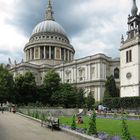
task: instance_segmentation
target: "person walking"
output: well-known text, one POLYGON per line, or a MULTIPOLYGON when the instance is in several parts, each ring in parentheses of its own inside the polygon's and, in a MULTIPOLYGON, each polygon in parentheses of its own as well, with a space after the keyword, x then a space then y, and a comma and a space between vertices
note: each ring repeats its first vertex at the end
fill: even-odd
POLYGON ((1 109, 2 115, 4 112, 4 108, 2 102, 1 104, 1 109))
POLYGON ((16 113, 16 108, 17 107, 13 106, 13 113, 16 113))

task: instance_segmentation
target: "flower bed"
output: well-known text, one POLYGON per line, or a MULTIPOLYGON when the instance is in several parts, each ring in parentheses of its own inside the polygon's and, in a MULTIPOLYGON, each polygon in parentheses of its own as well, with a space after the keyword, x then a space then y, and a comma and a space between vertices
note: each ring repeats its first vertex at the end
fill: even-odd
MULTIPOLYGON (((105 115, 107 116, 98 115, 96 119, 97 123, 97 132, 98 130, 96 137, 97 137, 102 140, 121 140, 121 119, 119 115, 117 114, 115 114, 111 116, 105 115)), ((137 117, 137 121, 136 119, 131 117, 132 118, 127 121, 128 123, 129 128, 132 138, 133 136, 132 140, 136 140, 140 139, 140 132, 139 134, 140 126, 140 121, 137 117), (137 138, 137 139, 135 138, 136 136, 137 138)), ((87 130, 89 122, 89 118, 88 116, 84 116, 83 119, 84 123, 82 124, 76 124, 76 128, 75 131, 82 134, 87 134, 87 130)), ((44 116, 41 111, 37 110, 33 111, 28 110, 24 112, 21 111, 23 110, 18 110, 22 113, 33 117, 41 120, 42 119, 46 119, 47 117, 47 115, 44 116)), ((59 116, 60 122, 61 127, 69 129, 71 129, 72 117, 72 116, 67 117, 61 116, 60 118, 59 116)))
MULTIPOLYGON (((97 124, 97 137, 101 139, 113 140, 117 139, 115 140, 120 140, 121 138, 121 132, 122 134, 121 129, 122 131, 121 119, 115 118, 116 119, 108 118, 100 118, 102 117, 98 118, 98 117, 96 118, 97 124)), ((140 126, 140 120, 128 120, 128 124, 130 132, 132 137, 137 137, 137 140, 140 139, 140 132, 139 134, 140 126)), ((84 116, 86 117, 83 117, 84 123, 82 124, 78 124, 77 123, 76 128, 79 128, 75 130, 78 131, 79 131, 79 132, 87 134, 87 128, 89 127, 88 125, 89 121, 89 117, 88 116, 84 116)), ((72 117, 60 117, 60 123, 63 124, 64 127, 71 129, 70 127, 71 125, 72 117)))

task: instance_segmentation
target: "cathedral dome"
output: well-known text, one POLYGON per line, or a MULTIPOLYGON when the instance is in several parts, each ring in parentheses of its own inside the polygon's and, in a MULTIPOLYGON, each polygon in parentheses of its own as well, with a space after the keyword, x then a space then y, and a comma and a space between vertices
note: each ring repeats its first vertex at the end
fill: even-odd
POLYGON ((37 25, 36 26, 33 30, 32 35, 39 33, 54 33, 62 35, 66 37, 67 37, 66 33, 62 26, 58 23, 52 20, 48 20, 44 21, 40 23, 37 25))
POLYGON ((30 38, 28 43, 26 44, 24 49, 26 57, 26 61, 37 65, 42 65, 46 64, 51 66, 60 64, 66 62, 72 61, 73 60, 75 51, 72 45, 71 45, 66 33, 62 26, 54 20, 53 13, 51 2, 51 0, 48 0, 48 5, 45 16, 45 20, 44 20, 36 25, 33 30, 30 38))

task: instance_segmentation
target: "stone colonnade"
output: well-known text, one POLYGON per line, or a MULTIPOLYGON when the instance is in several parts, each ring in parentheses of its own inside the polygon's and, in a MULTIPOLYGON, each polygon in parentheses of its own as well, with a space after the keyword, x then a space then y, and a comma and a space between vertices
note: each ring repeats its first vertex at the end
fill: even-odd
POLYGON ((36 46, 38 47, 33 47, 26 50, 25 51, 26 57, 26 61, 30 61, 40 59, 53 59, 58 60, 69 61, 73 60, 74 54, 70 49, 63 48, 59 47, 51 46, 36 46))

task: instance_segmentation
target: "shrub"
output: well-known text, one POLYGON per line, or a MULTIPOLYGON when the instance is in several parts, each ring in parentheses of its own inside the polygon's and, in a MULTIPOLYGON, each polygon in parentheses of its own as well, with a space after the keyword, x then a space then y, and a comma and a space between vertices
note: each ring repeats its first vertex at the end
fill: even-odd
POLYGON ((91 114, 91 116, 89 124, 88 134, 90 135, 93 134, 97 134, 96 123, 96 114, 94 109, 92 116, 91 114))
POLYGON ((103 103, 104 104, 110 108, 135 108, 140 107, 140 97, 128 97, 122 98, 119 97, 115 98, 104 98, 103 103))
POLYGON ((76 128, 76 122, 75 115, 73 115, 71 127, 72 130, 75 130, 76 128))
POLYGON ((129 132, 128 127, 126 120, 126 117, 123 113, 122 118, 122 139, 125 140, 131 140, 131 137, 129 132))
POLYGON ((37 119, 39 119, 39 112, 36 110, 34 113, 34 117, 37 119))
POLYGON ((46 121, 46 118, 44 113, 41 114, 41 119, 42 121, 46 121))

